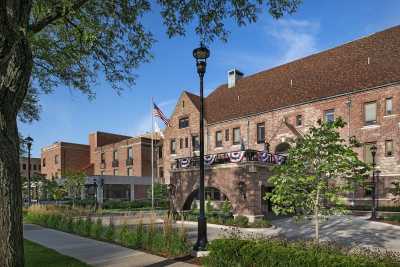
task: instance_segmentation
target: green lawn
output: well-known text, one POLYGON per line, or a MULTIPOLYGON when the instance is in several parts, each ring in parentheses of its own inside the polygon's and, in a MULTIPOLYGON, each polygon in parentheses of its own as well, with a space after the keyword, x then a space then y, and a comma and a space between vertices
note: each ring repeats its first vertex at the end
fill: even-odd
POLYGON ((25 258, 25 266, 28 267, 89 267, 89 265, 83 263, 77 260, 61 254, 53 250, 49 249, 37 244, 27 240, 24 240, 25 258))

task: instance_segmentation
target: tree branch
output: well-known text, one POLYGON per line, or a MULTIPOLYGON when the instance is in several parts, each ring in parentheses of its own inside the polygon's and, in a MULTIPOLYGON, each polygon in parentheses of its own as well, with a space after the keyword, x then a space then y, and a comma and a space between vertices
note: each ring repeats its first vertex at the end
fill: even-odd
POLYGON ((70 8, 66 9, 65 9, 61 7, 60 6, 55 8, 52 12, 40 20, 30 25, 29 26, 29 30, 34 33, 37 33, 44 29, 46 26, 61 18, 65 17, 73 11, 79 10, 85 3, 89 1, 90 0, 79 0, 73 4, 70 8))

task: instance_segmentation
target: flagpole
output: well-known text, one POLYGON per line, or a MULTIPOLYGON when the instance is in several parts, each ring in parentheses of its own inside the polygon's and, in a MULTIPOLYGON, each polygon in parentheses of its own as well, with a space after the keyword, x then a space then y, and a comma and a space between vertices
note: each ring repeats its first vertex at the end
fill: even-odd
POLYGON ((154 209, 154 135, 154 116, 153 112, 154 108, 154 100, 152 96, 151 105, 151 118, 152 118, 151 122, 152 126, 151 139, 151 182, 152 206, 153 211, 154 209))

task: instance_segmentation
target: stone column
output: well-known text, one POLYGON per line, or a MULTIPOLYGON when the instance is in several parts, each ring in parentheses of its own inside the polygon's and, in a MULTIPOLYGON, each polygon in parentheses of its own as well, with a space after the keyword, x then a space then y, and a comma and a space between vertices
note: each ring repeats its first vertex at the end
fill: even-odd
POLYGON ((134 184, 132 184, 134 183, 130 184, 130 201, 134 201, 135 199, 135 193, 134 184))

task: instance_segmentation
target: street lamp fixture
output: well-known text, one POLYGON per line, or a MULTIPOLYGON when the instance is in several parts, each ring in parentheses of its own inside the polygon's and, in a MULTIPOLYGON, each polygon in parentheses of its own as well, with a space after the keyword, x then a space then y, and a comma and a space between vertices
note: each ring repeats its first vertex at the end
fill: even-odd
POLYGON ((28 150, 28 206, 31 206, 31 150, 32 144, 34 140, 29 136, 23 141, 26 143, 28 150))
POLYGON ((199 135, 200 139, 200 164, 199 193, 199 197, 200 205, 198 221, 198 238, 194 248, 197 251, 202 251, 206 250, 207 240, 207 226, 205 214, 205 199, 204 170, 204 106, 203 81, 204 75, 206 71, 207 59, 210 55, 210 51, 201 43, 199 47, 193 50, 193 56, 196 60, 197 73, 198 73, 200 80, 200 131, 199 135))
POLYGON ((377 218, 376 191, 377 193, 376 169, 376 157, 377 149, 376 145, 372 145, 370 149, 372 157, 372 180, 373 185, 372 196, 372 203, 371 220, 376 220, 377 218))

